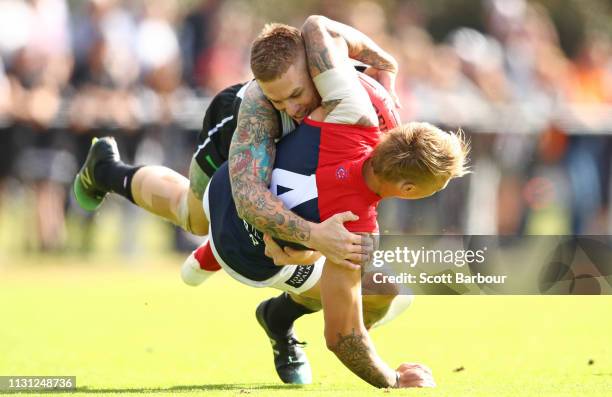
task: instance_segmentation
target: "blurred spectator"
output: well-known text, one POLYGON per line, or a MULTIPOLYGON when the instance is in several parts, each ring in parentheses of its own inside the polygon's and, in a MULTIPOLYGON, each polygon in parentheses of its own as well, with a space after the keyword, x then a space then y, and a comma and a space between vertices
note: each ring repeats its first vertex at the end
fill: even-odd
POLYGON ((208 95, 213 95, 227 87, 238 82, 247 81, 250 77, 249 59, 250 53, 250 44, 253 40, 257 30, 253 25, 253 21, 246 3, 231 1, 223 3, 216 14, 211 29, 212 42, 198 58, 198 73, 200 85, 208 95), (239 21, 239 23, 228 23, 228 21, 239 21))
POLYGON ((5 0, 0 3, 0 54, 8 61, 15 51, 26 46, 29 40, 31 32, 31 18, 32 10, 25 1, 15 0, 5 0))
POLYGON ((183 78, 191 88, 206 87, 206 73, 204 66, 206 62, 203 58, 207 56, 212 45, 215 34, 214 29, 216 25, 215 21, 221 2, 220 0, 212 0, 198 2, 186 16, 183 22, 180 37, 183 65, 183 78))
POLYGON ((18 45, 11 47, 9 72, 10 76, 14 142, 21 150, 17 159, 16 170, 18 175, 32 190, 35 207, 31 229, 36 231, 37 241, 32 242, 34 246, 47 250, 57 250, 63 247, 65 235, 64 218, 65 184, 69 182, 76 164, 64 147, 64 133, 55 127, 72 64, 69 51, 68 12, 66 3, 62 0, 37 0, 19 4, 11 2, 14 8, 8 12, 18 19, 13 22, 29 28, 24 29, 18 45))
POLYGON ((11 110, 11 96, 10 85, 5 73, 4 65, 0 57, 0 212, 2 209, 4 194, 4 186, 6 178, 10 175, 12 164, 12 148, 12 137, 9 121, 11 110))
MULTIPOLYGON (((587 131, 594 128, 601 129, 607 116, 606 112, 602 110, 602 105, 612 106, 612 77, 607 67, 611 56, 609 37, 596 34, 588 36, 570 70, 567 96, 570 101, 580 106, 573 108, 573 115, 583 127, 587 131)), ((609 165, 609 158, 605 158, 606 148, 597 137, 580 135, 571 138, 567 159, 567 171, 569 175, 572 196, 572 232, 576 234, 586 234, 598 232, 593 227, 596 220, 601 214, 602 202, 604 195, 603 189, 606 184, 602 177, 608 173, 604 171, 609 165)))

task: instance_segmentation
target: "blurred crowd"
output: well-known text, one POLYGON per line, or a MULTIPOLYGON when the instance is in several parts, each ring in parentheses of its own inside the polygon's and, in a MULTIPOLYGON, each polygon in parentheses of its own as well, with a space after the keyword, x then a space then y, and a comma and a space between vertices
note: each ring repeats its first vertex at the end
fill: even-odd
MULTIPOLYGON (((7 201, 20 197, 28 204, 34 242, 29 243, 37 250, 61 250, 67 245, 66 216, 76 217, 82 230, 82 249, 87 250, 96 231, 92 216, 79 210, 69 195, 73 176, 84 159, 93 136, 115 135, 126 162, 163 164, 185 173, 209 98, 227 86, 250 78, 248 63, 250 43, 264 23, 274 20, 300 26, 308 14, 321 14, 349 24, 364 32, 397 58, 401 67, 397 85, 403 120, 431 121, 447 129, 463 128, 472 141, 472 176, 453 182, 445 192, 420 202, 385 202, 381 208, 380 227, 389 233, 544 234, 612 234, 610 203, 612 156, 612 50, 610 32, 586 28, 570 51, 565 47, 549 10, 541 3, 522 0, 473 0, 478 4, 480 27, 448 23, 442 34, 432 35, 431 23, 437 10, 419 1, 361 2, 312 0, 302 4, 291 14, 290 2, 138 0, 1 0, 0 5, 0 218, 7 201), (278 2, 289 12, 279 21, 273 11, 278 2)), ((138 216, 133 214, 124 218, 123 234, 129 235, 138 216)))

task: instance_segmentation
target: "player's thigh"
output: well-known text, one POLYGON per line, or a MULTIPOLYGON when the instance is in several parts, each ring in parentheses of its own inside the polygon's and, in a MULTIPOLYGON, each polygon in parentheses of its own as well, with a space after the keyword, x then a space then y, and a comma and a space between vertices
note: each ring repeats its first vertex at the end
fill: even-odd
MULTIPOLYGON (((369 311, 373 311, 386 310, 391 304, 398 294, 389 294, 387 295, 362 295, 362 301, 364 310, 369 311)), ((309 307, 315 302, 321 302, 320 280, 309 289, 299 294, 292 293, 291 296, 297 302, 309 307)))
POLYGON ((189 171, 189 184, 190 196, 201 202, 205 191, 211 178, 214 173, 214 170, 205 170, 201 167, 199 163, 196 155, 193 156, 191 161, 189 171))
POLYGON ((362 295, 362 301, 364 309, 382 309, 386 308, 390 306, 393 299, 398 295, 362 295))
POLYGON ((209 228, 209 222, 205 214, 203 206, 202 200, 197 198, 194 193, 190 190, 188 194, 187 201, 188 206, 189 210, 189 214, 188 223, 189 221, 188 230, 192 233, 198 235, 207 235, 209 228))
POLYGON ((320 280, 318 280, 311 288, 305 291, 298 294, 292 292, 292 296, 295 296, 310 300, 316 300, 320 301, 321 299, 320 286, 320 280))

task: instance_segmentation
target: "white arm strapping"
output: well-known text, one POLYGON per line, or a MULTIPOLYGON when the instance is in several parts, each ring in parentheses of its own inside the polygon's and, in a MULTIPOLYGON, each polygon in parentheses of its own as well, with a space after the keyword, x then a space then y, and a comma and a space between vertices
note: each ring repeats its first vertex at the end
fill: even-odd
POLYGON ((352 125, 357 123, 364 116, 376 123, 377 117, 367 92, 362 86, 355 69, 347 65, 346 67, 338 67, 330 69, 316 76, 313 81, 322 99, 322 102, 340 100, 340 102, 326 117, 324 121, 327 122, 352 125))

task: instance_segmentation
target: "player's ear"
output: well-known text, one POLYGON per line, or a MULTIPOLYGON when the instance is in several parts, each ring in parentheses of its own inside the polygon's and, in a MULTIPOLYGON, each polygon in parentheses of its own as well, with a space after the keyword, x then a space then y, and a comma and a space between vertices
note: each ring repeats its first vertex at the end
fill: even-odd
POLYGON ((402 196, 410 195, 414 190, 415 188, 415 184, 411 182, 407 181, 406 182, 402 182, 400 185, 400 189, 402 196))

